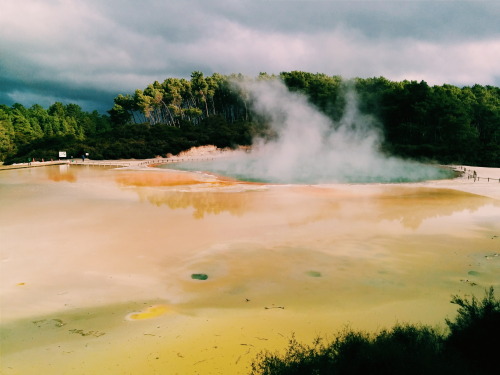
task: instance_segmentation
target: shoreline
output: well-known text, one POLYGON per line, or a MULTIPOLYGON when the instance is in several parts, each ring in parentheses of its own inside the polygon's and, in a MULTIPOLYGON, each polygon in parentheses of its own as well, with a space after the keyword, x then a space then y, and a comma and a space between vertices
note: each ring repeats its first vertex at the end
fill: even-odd
POLYGON ((395 319, 435 324, 455 313, 455 307, 448 302, 449 294, 481 293, 483 285, 497 285, 498 249, 500 182, 467 178, 469 170, 477 176, 500 176, 500 169, 462 166, 445 166, 466 172, 453 179, 410 183, 376 184, 270 185, 262 189, 232 188, 243 182, 224 181, 218 176, 208 179, 198 173, 152 168, 148 160, 128 160, 129 166, 94 168, 64 166, 4 173, 2 232, 2 297, 7 302, 2 310, 2 329, 9 333, 3 370, 11 368, 20 373, 57 372, 77 375, 76 367, 88 374, 122 374, 125 368, 146 374, 168 372, 171 367, 184 374, 244 371, 259 350, 282 350, 292 332, 302 342, 312 341, 314 332, 332 333, 348 322, 354 327, 370 331, 393 325, 395 319), (193 279, 194 274, 207 274, 208 280, 193 279))
POLYGON ((484 196, 498 200, 500 200, 500 168, 496 168, 472 166, 465 166, 450 165, 447 166, 458 172, 464 172, 459 176, 452 179, 437 180, 418 183, 412 185, 418 186, 442 188, 447 188, 484 196))
MULTIPOLYGON (((167 171, 167 169, 155 168, 156 166, 179 162, 212 160, 223 157, 228 157, 239 152, 245 152, 247 149, 241 148, 236 150, 228 149, 220 149, 214 146, 201 146, 184 151, 176 155, 169 154, 165 157, 159 157, 147 159, 133 159, 99 160, 86 159, 85 161, 78 159, 50 161, 14 164, 8 166, 0 165, 0 171, 56 165, 67 165, 90 166, 117 168, 121 170, 136 170, 167 171)), ((484 196, 500 200, 500 168, 460 165, 451 164, 438 166, 449 168, 457 173, 456 177, 448 179, 386 184, 382 183, 337 183, 315 184, 319 186, 348 186, 381 185, 393 185, 419 187, 447 188, 484 196)), ((215 176, 219 179, 224 176, 215 176)), ((237 181, 242 184, 246 181, 237 181)))

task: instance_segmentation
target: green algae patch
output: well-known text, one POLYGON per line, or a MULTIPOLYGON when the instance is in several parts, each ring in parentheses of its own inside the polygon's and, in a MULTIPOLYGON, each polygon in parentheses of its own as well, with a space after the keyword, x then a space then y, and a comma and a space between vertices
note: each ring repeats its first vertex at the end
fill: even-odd
POLYGON ((191 275, 191 278, 197 280, 206 280, 208 279, 208 275, 206 274, 200 273, 196 273, 191 275))
POLYGON ((311 270, 312 271, 307 271, 306 274, 307 276, 314 277, 320 277, 322 276, 320 272, 311 270))

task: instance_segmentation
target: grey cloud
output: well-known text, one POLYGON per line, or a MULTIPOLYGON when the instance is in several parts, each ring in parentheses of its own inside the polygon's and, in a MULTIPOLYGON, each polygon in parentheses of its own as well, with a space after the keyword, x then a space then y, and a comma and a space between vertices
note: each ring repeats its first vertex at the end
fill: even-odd
POLYGON ((371 38, 391 38, 398 37, 431 40, 493 37, 500 35, 498 21, 500 14, 500 5, 495 1, 351 1, 262 1, 239 1, 240 7, 226 7, 227 1, 203 2, 205 6, 204 12, 210 17, 211 12, 251 28, 268 31, 277 31, 289 33, 313 33, 326 31, 338 26, 356 30, 361 34, 371 38))
POLYGON ((5 3, 0 14, 0 100, 7 104, 16 98, 60 98, 94 105, 102 100, 112 105, 110 98, 171 76, 188 78, 191 71, 200 70, 207 74, 215 72, 254 75, 261 71, 272 73, 293 70, 301 70, 362 77, 383 75, 390 79, 422 79, 437 83, 469 84, 475 81, 482 84, 498 84, 500 69, 495 62, 500 60, 500 4, 496 1, 304 1, 254 0, 233 1, 215 0, 172 1, 92 0, 67 0, 7 2, 0 0, 5 3))
POLYGON ((500 16, 500 5, 495 1, 343 1, 268 1, 264 0, 230 1, 225 0, 205 1, 174 2, 142 1, 139 10, 136 2, 120 2, 120 6, 112 6, 113 2, 106 2, 106 12, 109 17, 132 28, 138 33, 149 35, 161 35, 173 42, 191 42, 211 33, 215 25, 223 20, 234 22, 251 29, 269 32, 298 33, 314 33, 327 31, 339 26, 355 30, 361 34, 371 38, 415 38, 429 40, 482 38, 500 35, 498 20, 500 16))
POLYGON ((47 107, 57 101, 67 104, 74 103, 89 111, 97 110, 103 114, 113 106, 113 98, 117 95, 116 91, 109 91, 91 86, 73 85, 66 83, 60 83, 52 81, 41 81, 28 83, 18 80, 0 76, 0 104, 5 104, 10 105, 16 103, 20 103, 28 107, 34 104, 38 104, 47 107))

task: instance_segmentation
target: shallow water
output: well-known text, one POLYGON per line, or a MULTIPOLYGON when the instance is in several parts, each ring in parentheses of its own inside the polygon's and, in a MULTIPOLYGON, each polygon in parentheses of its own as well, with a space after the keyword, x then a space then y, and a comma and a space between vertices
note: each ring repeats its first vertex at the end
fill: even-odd
POLYGON ((355 183, 399 183, 454 178, 454 173, 451 169, 392 158, 386 158, 374 160, 367 159, 361 167, 357 165, 351 165, 348 160, 339 161, 334 157, 324 160, 318 160, 319 156, 306 158, 296 158, 290 161, 285 158, 276 160, 275 155, 248 154, 244 152, 233 152, 231 157, 221 157, 197 161, 190 161, 160 166, 160 168, 173 168, 186 171, 204 171, 232 177, 241 180, 268 183, 295 184, 355 183))
POLYGON ((500 285, 500 205, 498 200, 449 189, 394 184, 336 185, 278 185, 243 183, 197 173, 162 170, 124 170, 74 166, 54 166, 0 172, 1 306, 2 374, 188 374, 247 373, 249 363, 260 350, 284 348, 293 332, 299 340, 309 341, 319 334, 332 335, 347 324, 356 329, 374 330, 404 321, 444 326, 444 317, 453 317, 457 307, 449 303, 452 294, 476 294, 481 297, 485 287, 500 285), (197 279, 193 274, 206 275, 206 280, 197 279))

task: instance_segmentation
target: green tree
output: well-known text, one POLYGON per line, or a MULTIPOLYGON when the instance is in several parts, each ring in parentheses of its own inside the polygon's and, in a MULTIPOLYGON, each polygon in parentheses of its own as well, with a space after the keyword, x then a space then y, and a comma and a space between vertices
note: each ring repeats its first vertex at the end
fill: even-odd
POLYGON ((12 124, 8 113, 4 109, 0 108, 0 161, 4 161, 7 155, 15 150, 16 147, 15 142, 15 135, 14 128, 12 124))
POLYGON ((42 136, 41 128, 36 122, 33 127, 31 123, 27 116, 28 112, 26 108, 19 104, 15 104, 11 113, 11 119, 14 131, 14 138, 16 145, 24 145, 42 136))
POLYGON ((209 116, 208 109, 208 102, 207 100, 209 85, 204 77, 203 72, 196 71, 191 73, 191 82, 192 92, 195 97, 204 107, 207 118, 209 116))
POLYGON ((471 117, 466 106, 460 98, 461 94, 460 89, 454 86, 448 85, 434 86, 432 89, 432 95, 425 115, 428 134, 428 141, 439 146, 443 154, 439 156, 444 160, 448 162, 463 163, 470 159, 477 149, 478 133, 477 128, 471 126, 471 117))
POLYGON ((54 116, 60 118, 64 118, 66 114, 65 111, 65 106, 60 102, 55 102, 55 103, 51 105, 48 109, 48 111, 49 115, 54 116))
POLYGON ((478 148, 476 154, 477 163, 486 166, 497 166, 500 159, 500 89, 495 87, 488 86, 484 87, 479 85, 475 85, 471 88, 467 87, 463 89, 464 93, 467 97, 472 97, 470 106, 471 110, 471 125, 477 129, 478 137, 478 148))
POLYGON ((325 74, 318 73, 314 74, 301 71, 293 71, 291 72, 281 72, 280 77, 288 88, 289 90, 301 92, 309 98, 310 102, 320 109, 323 112, 328 115, 334 120, 338 120, 342 117, 342 113, 344 105, 343 98, 339 96, 342 85, 342 79, 338 76, 334 76, 330 77, 325 74))
POLYGON ((498 352, 498 348, 495 344, 500 336, 500 300, 496 299, 494 295, 494 290, 491 286, 486 292, 484 297, 480 300, 473 296, 468 300, 459 296, 453 296, 451 303, 458 305, 458 313, 455 320, 446 319, 446 323, 451 331, 446 342, 446 349, 458 358, 466 358, 470 365, 470 370, 477 374, 494 374, 498 368, 495 359, 498 352))

